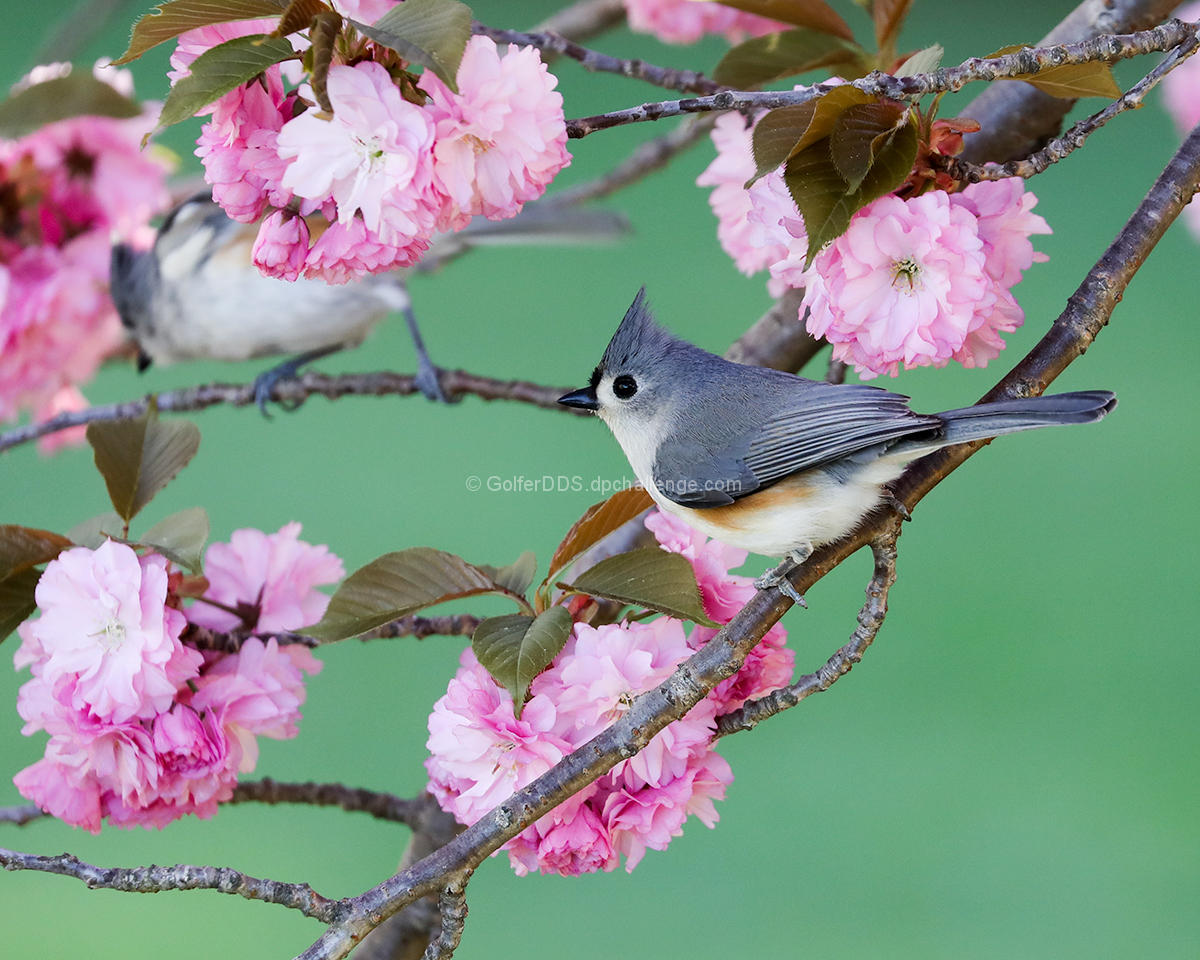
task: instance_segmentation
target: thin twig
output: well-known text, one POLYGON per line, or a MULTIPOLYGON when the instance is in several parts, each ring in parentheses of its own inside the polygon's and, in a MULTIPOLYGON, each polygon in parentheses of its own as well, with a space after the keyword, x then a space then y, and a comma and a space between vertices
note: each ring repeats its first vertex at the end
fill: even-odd
MULTIPOLYGON (((292 407, 318 395, 333 400, 348 396, 412 396, 420 393, 414 375, 385 372, 332 376, 308 370, 296 379, 280 381, 271 390, 271 399, 292 407)), ((556 401, 571 388, 555 388, 523 381, 491 379, 459 370, 440 370, 438 374, 443 393, 452 401, 471 394, 486 401, 509 400, 526 403, 547 410, 568 410, 556 401)), ((44 422, 28 424, 0 434, 0 452, 58 431, 92 422, 135 418, 144 414, 149 407, 149 397, 121 403, 93 406, 82 411, 62 413, 44 422)), ((244 408, 254 404, 254 385, 216 383, 163 392, 157 395, 158 412, 193 412, 224 404, 244 408)), ((589 415, 572 409, 573 414, 589 415)))
POLYGON ((49 814, 42 810, 34 803, 0 808, 0 823, 11 823, 18 826, 22 826, 39 819, 49 816, 49 814))
POLYGON ((1050 140, 1045 147, 1026 158, 1001 164, 976 165, 955 157, 934 155, 931 159, 934 165, 946 171, 956 180, 972 183, 1018 177, 1027 179, 1043 172, 1051 165, 1061 160, 1083 145, 1088 137, 1122 112, 1140 107, 1146 94, 1158 84, 1162 78, 1200 48, 1200 43, 1194 35, 1168 53, 1157 67, 1125 93, 1102 110, 1076 123, 1063 136, 1050 140))
POLYGON ((238 783, 231 798, 227 803, 299 804, 318 806, 336 806, 348 812, 365 812, 377 819, 413 826, 417 815, 423 807, 423 799, 405 799, 390 794, 349 787, 338 783, 287 783, 264 778, 260 780, 238 783))
POLYGON ((688 117, 669 134, 641 143, 627 159, 606 174, 592 181, 551 195, 542 202, 547 205, 560 204, 579 204, 608 196, 639 181, 651 173, 663 168, 673 159, 705 137, 715 122, 715 115, 688 117))
POLYGON ((439 898, 440 930, 438 937, 431 942, 423 956, 423 960, 446 960, 451 957, 460 943, 468 911, 465 895, 465 881, 448 885, 439 898))
POLYGON ((533 33, 493 28, 474 20, 472 27, 472 33, 489 37, 498 42, 534 47, 575 60, 588 71, 612 73, 643 81, 655 86, 686 93, 711 94, 727 88, 697 72, 659 67, 638 59, 621 59, 586 48, 557 34, 549 33, 533 33))
MULTIPOLYGON (((432 617, 407 616, 389 622, 357 636, 360 641, 411 637, 420 640, 433 636, 472 636, 482 619, 465 613, 432 617)), ((282 632, 259 635, 243 631, 220 632, 190 623, 180 640, 195 649, 229 653, 236 653, 250 636, 257 636, 261 639, 274 637, 279 645, 302 645, 312 649, 327 645, 328 641, 292 632, 282 632)))
POLYGON ((165 867, 105 868, 88 864, 69 854, 38 856, 0 848, 0 866, 7 870, 32 870, 78 878, 94 889, 107 889, 138 893, 154 893, 172 890, 208 889, 249 899, 279 904, 326 923, 337 922, 339 902, 330 900, 318 894, 307 884, 293 884, 258 879, 229 868, 187 865, 165 867))
MULTIPOLYGON (((1097 61, 1112 61, 1173 49, 1196 35, 1197 26, 1172 19, 1159 27, 1131 34, 1103 36, 1077 43, 1027 49, 995 58, 970 58, 958 66, 906 77, 897 77, 876 72, 853 82, 854 86, 870 95, 903 101, 914 101, 931 93, 957 91, 970 82, 1034 76, 1043 69, 1097 61)), ((672 116, 713 111, 770 109, 799 104, 823 95, 836 87, 835 83, 827 82, 795 91, 746 92, 726 90, 711 96, 645 104, 600 115, 567 121, 568 137, 578 139, 598 131, 625 124, 658 120, 672 116)))
POLYGON ((895 517, 892 529, 871 544, 874 556, 874 573, 866 589, 867 601, 858 614, 858 626, 847 643, 842 647, 815 673, 803 676, 797 681, 760 699, 748 702, 739 709, 717 719, 716 738, 751 729, 764 720, 796 705, 809 696, 829 689, 836 681, 849 672, 874 640, 886 617, 888 593, 896 578, 896 539, 900 532, 899 519, 895 517))

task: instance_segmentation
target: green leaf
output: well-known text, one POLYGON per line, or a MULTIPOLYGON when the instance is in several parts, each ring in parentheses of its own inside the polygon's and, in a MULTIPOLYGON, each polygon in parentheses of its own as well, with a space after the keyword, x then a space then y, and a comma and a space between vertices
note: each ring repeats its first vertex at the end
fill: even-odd
POLYGON ((298 632, 326 641, 347 639, 435 604, 472 595, 501 592, 483 571, 454 555, 432 548, 418 547, 383 555, 350 575, 335 592, 321 621, 298 632))
POLYGON ((753 38, 730 49, 718 64, 713 75, 717 82, 738 89, 748 89, 786 77, 825 67, 856 61, 867 54, 855 44, 828 34, 806 29, 798 29, 753 38))
POLYGON ((934 44, 912 54, 892 75, 896 77, 905 77, 931 73, 939 69, 945 49, 939 44, 934 44))
MULTIPOLYGON (((1112 74, 1110 64, 1094 61, 1082 64, 1070 64, 1042 69, 1036 73, 1017 75, 1008 79, 1022 80, 1051 96, 1070 99, 1093 96, 1115 99, 1121 96, 1121 91, 1112 74)), ((1030 44, 1019 44, 1003 47, 987 56, 986 60, 1012 54, 1031 48, 1030 44)))
POLYGON ((510 565, 500 568, 480 564, 476 566, 482 571, 497 585, 515 594, 524 595, 532 582, 537 570, 536 555, 531 551, 525 551, 510 565))
POLYGON ((111 510, 81 523, 69 530, 67 535, 75 544, 93 549, 97 549, 107 539, 119 539, 123 536, 124 528, 124 522, 119 515, 111 510))
POLYGON ((75 545, 71 539, 45 530, 14 525, 0 525, 0 580, 35 566, 55 559, 61 551, 75 545))
POLYGON ((42 572, 37 569, 25 569, 0 580, 0 641, 4 640, 22 622, 30 617, 36 609, 35 589, 42 572))
POLYGON ((838 119, 830 137, 830 152, 831 158, 840 175, 846 180, 850 192, 857 191, 873 164, 877 153, 889 140, 907 113, 900 104, 888 101, 856 105, 845 110, 838 119))
POLYGON ((275 37, 287 36, 298 31, 308 29, 312 22, 314 17, 323 12, 328 12, 332 9, 321 0, 291 0, 279 21, 279 25, 271 35, 275 37))
POLYGON ((169 0, 142 17, 134 24, 128 49, 112 64, 121 65, 136 59, 148 50, 187 31, 204 26, 241 20, 280 16, 287 3, 273 0, 169 0))
POLYGON ((88 71, 74 71, 64 76, 34 84, 18 91, 0 103, 0 137, 14 140, 47 124, 73 117, 89 115, 122 118, 137 117, 141 112, 141 106, 137 102, 122 95, 88 71))
POLYGON ((362 34, 400 54, 404 59, 432 70, 453 92, 457 93, 456 76, 465 48, 471 34, 472 13, 469 7, 454 0, 407 0, 395 7, 370 26, 350 21, 362 34))
POLYGON ((520 718, 529 687, 533 681, 553 660, 565 645, 572 629, 572 619, 566 608, 555 605, 535 618, 520 614, 490 618, 479 624, 472 638, 472 648, 479 662, 499 684, 509 691, 513 699, 515 717, 520 718))
POLYGON ((847 85, 836 88, 818 98, 798 105, 779 108, 764 115, 756 125, 752 139, 752 147, 756 164, 755 180, 778 167, 791 156, 802 151, 831 133, 838 118, 849 107, 879 100, 852 86, 847 85))
POLYGON ((582 573, 566 588, 572 591, 643 607, 707 626, 717 626, 706 614, 692 565, 684 556, 655 547, 646 547, 607 558, 582 573))
POLYGON ((556 550, 550 562, 550 577, 554 577, 579 555, 653 505, 653 500, 643 488, 635 486, 619 491, 608 499, 589 508, 580 519, 573 525, 556 550))
POLYGON ((161 421, 152 407, 143 417, 132 420, 92 422, 87 429, 87 439, 93 448, 97 468, 104 477, 115 511, 127 524, 192 459, 199 447, 200 433, 195 425, 185 420, 161 421))
POLYGON ((822 247, 845 231, 854 213, 873 200, 898 188, 910 173, 916 156, 918 136, 915 124, 910 121, 897 130, 875 154, 875 160, 857 191, 852 191, 832 160, 829 138, 817 142, 789 160, 785 169, 784 179, 804 221, 809 240, 806 266, 822 247))
POLYGON ((854 41, 853 32, 840 15, 822 0, 719 0, 723 5, 785 23, 827 34, 849 41, 854 41))
POLYGON ((197 574, 201 571, 201 556, 210 532, 209 517, 203 508, 193 507, 170 515, 155 525, 138 539, 138 543, 153 547, 169 559, 197 574))
POLYGON ((186 120, 228 92, 250 81, 270 66, 295 56, 290 40, 283 38, 273 38, 266 35, 254 35, 230 40, 206 51, 190 64, 190 74, 177 82, 171 89, 164 103, 158 122, 158 129, 186 120))
POLYGON ((894 47, 913 0, 874 0, 871 9, 872 17, 875 27, 877 48, 882 52, 891 47, 894 56, 894 47))

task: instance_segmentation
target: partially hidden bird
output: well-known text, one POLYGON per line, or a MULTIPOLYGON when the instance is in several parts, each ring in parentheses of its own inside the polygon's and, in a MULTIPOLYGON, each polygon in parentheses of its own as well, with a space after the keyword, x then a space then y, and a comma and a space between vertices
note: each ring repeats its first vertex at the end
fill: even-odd
POLYGON ((777 370, 731 362, 678 338, 655 322, 641 288, 585 387, 561 397, 558 403, 594 412, 611 428, 638 479, 657 505, 710 537, 754 553, 786 559, 756 583, 761 588, 774 586, 798 603, 804 602, 785 575, 819 546, 841 539, 891 496, 887 485, 899 477, 909 462, 946 446, 1042 427, 1093 422, 1111 412, 1118 402, 1111 391, 1086 391, 995 402, 929 415, 912 412, 908 398, 870 385, 817 382, 777 370))

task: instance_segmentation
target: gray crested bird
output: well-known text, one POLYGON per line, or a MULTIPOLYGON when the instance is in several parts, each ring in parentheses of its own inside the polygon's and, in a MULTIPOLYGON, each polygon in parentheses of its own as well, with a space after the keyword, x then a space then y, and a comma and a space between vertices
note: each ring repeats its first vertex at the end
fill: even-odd
POLYGON ((1031 429, 1097 421, 1116 407, 1116 397, 1109 391, 1087 391, 989 403, 927 416, 911 411, 906 397, 873 386, 819 382, 772 369, 733 363, 676 337, 656 323, 646 303, 644 286, 615 332, 587 387, 561 397, 560 404, 595 412, 611 429, 639 480, 660 508, 709 536, 751 552, 786 560, 756 582, 760 588, 774 586, 799 603, 803 602, 785 575, 817 547, 843 538, 890 496, 886 485, 898 478, 909 462, 943 447, 1031 429))
MULTIPOLYGON (((404 314, 418 357, 417 385, 428 399, 446 401, 417 324, 405 281, 409 271, 393 271, 338 285, 303 277, 293 282, 262 276, 250 258, 258 227, 230 219, 208 193, 200 193, 179 204, 167 215, 150 250, 137 250, 126 244, 113 245, 110 290, 121 320, 138 347, 138 369, 190 360, 209 359, 239 361, 288 354, 297 355, 260 375, 255 382, 255 401, 263 414, 275 383, 294 377, 302 365, 362 342, 378 322, 393 311, 404 314)), ((435 269, 474 247, 500 244, 610 242, 629 230, 621 216, 602 210, 583 210, 543 201, 530 205, 514 219, 492 223, 481 218, 456 234, 439 235, 417 270, 435 269)))

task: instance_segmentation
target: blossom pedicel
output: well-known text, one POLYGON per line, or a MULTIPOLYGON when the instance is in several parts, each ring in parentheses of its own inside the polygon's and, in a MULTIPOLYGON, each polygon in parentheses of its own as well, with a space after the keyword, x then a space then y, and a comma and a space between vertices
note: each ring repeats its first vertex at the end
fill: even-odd
MULTIPOLYGON (((661 617, 649 623, 575 624, 571 638, 549 668, 534 680, 520 719, 515 719, 511 695, 485 671, 469 648, 462 654, 460 669, 429 717, 429 791, 461 822, 469 825, 607 727, 625 712, 633 698, 660 684, 717 630, 696 627, 687 635, 682 621, 661 617)), ((693 813, 710 828, 718 818, 714 805, 733 778, 727 762, 716 752, 713 740, 717 717, 790 682, 794 654, 783 646, 787 632, 777 624, 752 652, 741 672, 718 686, 685 717, 668 725, 637 756, 622 762, 590 786, 536 822, 504 847, 519 876, 534 870, 569 875, 615 868, 623 856, 627 870, 633 870, 647 849, 663 850, 693 813)), ((646 522, 664 548, 690 559, 710 618, 724 623, 756 592, 750 579, 727 572, 745 560, 746 552, 706 539, 675 518, 653 512, 646 522)))
MULTIPOLYGON (((132 547, 109 540, 95 550, 77 546, 49 563, 35 590, 40 616, 20 624, 16 668, 29 667, 33 677, 20 688, 17 707, 27 736, 43 729, 51 736, 43 758, 13 778, 22 795, 63 821, 98 833, 105 818, 114 825, 160 827, 188 813, 210 818, 232 794, 239 773, 253 771, 258 755, 257 736, 285 739, 295 736, 305 695, 304 674, 316 674, 322 666, 305 647, 249 637, 233 655, 196 650, 179 640, 187 622, 234 626, 240 617, 200 601, 185 614, 169 587, 168 561, 155 553, 139 556, 132 547)), ((342 577, 342 562, 324 547, 314 547, 298 539, 300 525, 292 523, 271 536, 254 530, 237 530, 230 544, 213 544, 207 553, 208 599, 256 614, 258 628, 279 631, 297 629, 319 620, 329 599, 314 588, 342 577)))

